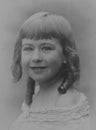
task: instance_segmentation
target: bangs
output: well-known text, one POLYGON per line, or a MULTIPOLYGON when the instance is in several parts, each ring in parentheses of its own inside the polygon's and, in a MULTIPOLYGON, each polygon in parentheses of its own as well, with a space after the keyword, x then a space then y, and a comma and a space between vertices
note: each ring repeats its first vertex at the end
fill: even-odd
POLYGON ((28 30, 22 29, 20 33, 22 39, 26 38, 31 39, 37 39, 35 40, 42 39, 47 39, 56 38, 60 37, 60 33, 59 33, 54 30, 53 31, 51 27, 50 31, 49 28, 46 28, 46 30, 43 26, 42 30, 39 26, 38 28, 37 26, 32 28, 32 25, 29 31, 29 28, 28 30))
POLYGON ((70 39, 71 33, 71 28, 68 22, 68 21, 61 16, 53 15, 48 15, 48 14, 46 15, 42 14, 44 15, 35 18, 32 16, 23 24, 20 31, 20 35, 23 40, 23 38, 34 39, 46 39, 57 38, 57 40, 59 36, 59 39, 62 35, 64 39, 65 36, 66 39, 70 39))

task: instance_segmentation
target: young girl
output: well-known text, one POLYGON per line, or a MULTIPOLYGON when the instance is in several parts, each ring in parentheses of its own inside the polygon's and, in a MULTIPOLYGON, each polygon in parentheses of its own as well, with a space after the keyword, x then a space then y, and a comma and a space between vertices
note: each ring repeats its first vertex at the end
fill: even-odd
POLYGON ((26 96, 25 100, 22 105, 22 113, 12 125, 11 130, 88 130, 89 126, 89 107, 87 99, 83 93, 77 91, 78 83, 80 76, 80 67, 79 58, 76 49, 74 38, 73 38, 71 26, 67 20, 62 16, 57 15, 46 12, 40 12, 31 16, 21 27, 19 33, 18 38, 16 42, 14 53, 12 69, 12 73, 15 81, 19 81, 21 78, 24 72, 27 76, 27 87, 26 96), (38 83, 39 90, 35 89, 38 83))

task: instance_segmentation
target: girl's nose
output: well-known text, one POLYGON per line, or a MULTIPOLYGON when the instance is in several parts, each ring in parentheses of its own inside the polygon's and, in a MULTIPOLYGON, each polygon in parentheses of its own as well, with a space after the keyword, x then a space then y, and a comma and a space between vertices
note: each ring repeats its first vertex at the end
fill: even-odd
POLYGON ((42 59, 41 52, 37 49, 33 51, 35 52, 32 53, 32 62, 33 62, 37 63, 42 61, 42 59))

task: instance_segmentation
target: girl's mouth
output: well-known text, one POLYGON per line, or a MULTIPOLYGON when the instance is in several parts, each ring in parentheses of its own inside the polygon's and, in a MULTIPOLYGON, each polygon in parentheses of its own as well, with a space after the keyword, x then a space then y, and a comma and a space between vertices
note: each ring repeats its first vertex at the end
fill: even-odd
POLYGON ((38 66, 40 67, 29 67, 34 71, 32 72, 38 73, 42 72, 48 67, 42 66, 38 66))
POLYGON ((33 69, 45 69, 47 67, 43 66, 38 66, 40 67, 30 67, 33 69))

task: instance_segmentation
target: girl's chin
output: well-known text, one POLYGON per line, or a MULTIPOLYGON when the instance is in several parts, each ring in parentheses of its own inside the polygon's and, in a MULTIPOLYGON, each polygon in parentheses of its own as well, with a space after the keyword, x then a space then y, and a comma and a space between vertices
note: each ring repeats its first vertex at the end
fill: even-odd
POLYGON ((53 76, 52 72, 48 72, 48 70, 46 73, 42 73, 38 74, 34 73, 36 74, 29 72, 29 77, 30 77, 35 81, 41 83, 47 83, 51 81, 55 78, 56 78, 57 73, 56 75, 54 74, 53 76))
POLYGON ((47 78, 46 80, 45 76, 43 77, 44 76, 40 77, 39 76, 37 77, 34 76, 34 77, 30 75, 28 76, 31 77, 34 81, 39 82, 46 82, 47 78))
POLYGON ((37 76, 39 77, 28 76, 30 77, 36 82, 41 83, 45 83, 50 82, 50 78, 48 77, 43 76, 41 77, 37 76))
POLYGON ((41 73, 37 72, 39 73, 34 73, 30 71, 29 73, 29 77, 31 77, 34 81, 39 82, 45 82, 50 79, 50 76, 52 75, 48 74, 48 71, 46 72, 41 73))

